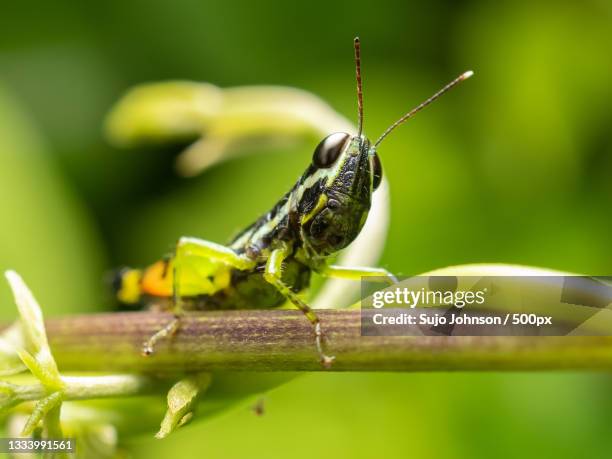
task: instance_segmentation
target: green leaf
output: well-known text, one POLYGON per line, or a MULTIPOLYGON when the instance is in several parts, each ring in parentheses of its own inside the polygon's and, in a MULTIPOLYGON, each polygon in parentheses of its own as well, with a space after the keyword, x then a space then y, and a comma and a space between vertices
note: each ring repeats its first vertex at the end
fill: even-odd
POLYGON ((17 350, 24 347, 23 339, 19 322, 15 323, 4 331, 0 336, 0 376, 7 376, 19 373, 26 370, 25 366, 18 355, 17 350))
POLYGON ((167 82, 141 85, 129 91, 114 107, 107 118, 106 129, 108 140, 119 146, 131 146, 149 142, 165 142, 180 139, 200 139, 189 147, 179 158, 177 164, 179 172, 184 175, 194 175, 215 163, 224 160, 246 149, 253 150, 253 145, 286 143, 287 139, 296 139, 312 136, 320 137, 334 131, 353 131, 351 123, 337 113, 326 103, 315 95, 295 88, 275 86, 248 86, 222 89, 210 84, 187 81, 171 81, 167 82))
POLYGON ((50 350, 46 334, 42 312, 32 293, 17 273, 13 271, 6 271, 5 275, 11 287, 20 316, 25 349, 17 352, 23 362, 41 382, 45 386, 50 389, 57 390, 63 389, 64 385, 55 361, 50 350))
POLYGON ((35 406, 22 431, 22 436, 30 436, 42 420, 49 414, 49 422, 50 428, 46 426, 50 437, 58 435, 56 438, 61 438, 61 428, 59 425, 59 410, 61 403, 63 400, 63 394, 60 392, 55 392, 38 401, 35 406))
POLYGON ((207 122, 214 118, 222 103, 222 97, 221 90, 213 85, 186 81, 174 81, 141 85, 130 90, 116 105, 109 114, 106 123, 106 132, 110 141, 119 146, 129 146, 144 142, 174 140, 187 137, 194 137, 201 134, 207 122))
POLYGON ((156 435, 156 438, 164 438, 178 428, 189 422, 193 417, 193 411, 199 395, 205 391, 209 386, 211 381, 211 377, 209 373, 200 373, 185 378, 176 383, 169 391, 167 396, 168 408, 165 416, 161 424, 160 429, 156 435))
MULTIPOLYGON (((101 308, 100 293, 103 288, 100 280, 104 271, 102 246, 87 210, 57 166, 57 159, 26 110, 4 85, 0 75, 0 207, 4 216, 0 230, 0 270, 11 268, 26 276, 30 285, 36 287, 37 296, 45 306, 45 312, 54 314, 90 311, 101 308), (67 296, 65 290, 57 286, 68 286, 71 294, 67 296)), ((5 306, 10 303, 9 289, 0 289, 0 302, 5 306)), ((5 320, 9 318, 10 308, 4 307, 0 309, 0 316, 5 320)))

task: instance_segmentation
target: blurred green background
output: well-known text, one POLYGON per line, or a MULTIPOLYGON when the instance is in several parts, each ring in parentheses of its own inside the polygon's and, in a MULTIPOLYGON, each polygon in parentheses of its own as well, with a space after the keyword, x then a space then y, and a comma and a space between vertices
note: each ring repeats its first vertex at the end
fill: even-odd
MULTIPOLYGON (((471 67, 477 76, 397 131, 379 150, 391 186, 392 224, 382 264, 398 274, 413 274, 449 265, 474 262, 518 263, 598 275, 612 274, 612 45, 612 4, 605 0, 577 2, 483 1, 375 2, 342 4, 315 0, 308 3, 176 0, 81 2, 41 1, 3 3, 0 34, 0 267, 19 270, 49 315, 101 310, 113 307, 102 278, 113 265, 148 263, 160 255, 181 235, 192 235, 222 242, 278 199, 307 165, 314 144, 228 161, 191 180, 176 177, 172 161, 183 146, 144 148, 140 151, 118 151, 104 141, 101 128, 105 114, 122 93, 135 84, 176 78, 211 82, 218 85, 273 84, 296 86, 316 93, 352 120, 355 108, 351 39, 359 33, 362 45, 367 134, 375 138, 389 123, 459 73, 471 67)), ((608 457, 612 448, 612 378, 602 374, 441 374, 317 374, 302 377, 268 394, 263 418, 244 408, 185 429, 161 442, 148 435, 128 441, 135 457, 281 458, 342 457, 458 457, 575 456, 608 457)), ((2 318, 15 316, 7 287, 0 289, 2 318)))

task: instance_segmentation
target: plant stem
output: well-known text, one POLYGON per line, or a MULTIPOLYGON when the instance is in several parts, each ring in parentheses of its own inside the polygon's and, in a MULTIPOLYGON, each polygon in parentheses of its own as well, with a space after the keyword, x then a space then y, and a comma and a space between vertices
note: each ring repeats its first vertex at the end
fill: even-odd
MULTIPOLYGON (((67 400, 75 400, 110 397, 138 395, 145 393, 152 392, 156 386, 155 381, 150 377, 126 374, 116 374, 118 375, 98 376, 67 376, 62 378, 65 384, 65 388, 62 392, 63 398, 67 400)), ((16 397, 20 402, 38 400, 43 398, 49 394, 48 389, 41 384, 31 384, 27 385, 12 385, 11 387, 16 397)))
MULTIPOLYGON (((62 372, 87 370, 109 372, 152 372, 157 374, 182 371, 315 371, 324 370, 318 361, 312 327, 300 312, 283 310, 243 311, 214 311, 190 314, 182 318, 180 331, 171 339, 159 342, 152 356, 146 357, 141 354, 143 342, 172 319, 170 314, 143 312, 88 315, 51 319, 46 322, 51 348, 62 372)), ((360 332, 360 310, 323 310, 318 312, 326 339, 326 352, 337 356, 331 370, 344 371, 555 370, 589 369, 598 370, 612 369, 612 337, 596 336, 531 337, 521 336, 446 337, 440 336, 396 337, 361 337, 360 332)))

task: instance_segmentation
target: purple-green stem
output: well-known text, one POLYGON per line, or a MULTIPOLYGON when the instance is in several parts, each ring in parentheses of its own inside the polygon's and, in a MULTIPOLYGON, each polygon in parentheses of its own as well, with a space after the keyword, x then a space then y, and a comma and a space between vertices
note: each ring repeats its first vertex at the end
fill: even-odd
MULTIPOLYGON (((182 318, 180 331, 171 339, 159 342, 152 356, 142 356, 142 343, 171 319, 169 314, 149 312, 115 313, 76 316, 48 319, 46 326, 52 352, 62 372, 80 371, 121 372, 148 372, 158 374, 189 371, 328 371, 318 361, 312 327, 300 312, 284 310, 244 310, 194 313, 182 318)), ((503 336, 457 337, 426 336, 410 337, 362 337, 360 333, 360 310, 322 310, 318 312, 324 332, 326 353, 337 356, 330 371, 465 371, 474 370, 497 371, 532 370, 612 370, 612 337, 584 337, 574 336, 552 337, 503 336)))

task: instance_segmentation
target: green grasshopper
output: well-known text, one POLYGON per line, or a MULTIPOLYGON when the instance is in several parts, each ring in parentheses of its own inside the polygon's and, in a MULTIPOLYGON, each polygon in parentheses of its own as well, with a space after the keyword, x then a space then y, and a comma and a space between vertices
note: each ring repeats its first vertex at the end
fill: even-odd
POLYGON ((395 277, 383 268, 335 266, 329 263, 330 257, 346 247, 359 235, 370 210, 372 194, 382 182, 382 167, 376 148, 397 127, 458 83, 470 77, 472 72, 465 72, 391 125, 373 144, 363 134, 363 104, 359 38, 354 39, 358 110, 358 126, 356 135, 340 132, 330 134, 315 147, 311 163, 296 183, 275 206, 234 238, 227 246, 192 237, 180 238, 172 255, 142 270, 125 268, 119 271, 115 283, 116 295, 121 302, 155 304, 163 300, 170 304, 169 309, 175 315, 174 319, 144 343, 143 354, 150 355, 159 340, 178 331, 181 316, 185 310, 273 308, 289 301, 303 312, 313 326, 317 351, 322 363, 328 367, 335 358, 324 353, 321 324, 316 313, 298 294, 309 286, 312 271, 324 276, 356 280, 364 276, 376 276, 396 283, 395 277))

